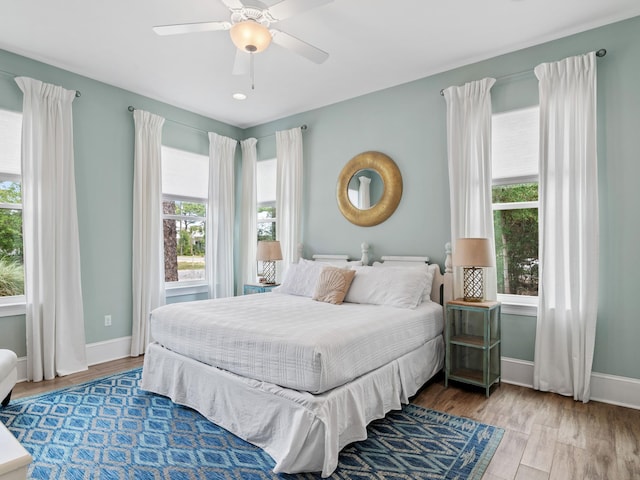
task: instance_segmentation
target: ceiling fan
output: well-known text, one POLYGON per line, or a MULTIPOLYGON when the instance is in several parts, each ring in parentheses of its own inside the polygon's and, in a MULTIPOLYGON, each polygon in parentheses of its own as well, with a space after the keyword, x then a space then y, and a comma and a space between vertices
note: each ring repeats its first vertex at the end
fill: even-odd
POLYGON ((220 0, 231 12, 230 21, 215 21, 157 26, 153 27, 153 31, 159 35, 170 35, 210 31, 229 30, 231 38, 237 49, 233 70, 233 74, 238 75, 247 73, 254 53, 258 53, 266 49, 272 42, 298 54, 317 64, 323 63, 328 57, 328 53, 297 38, 283 31, 271 28, 271 24, 290 17, 294 15, 329 3, 334 0, 283 0, 276 4, 269 7, 256 0, 251 0, 252 5, 245 5, 239 0, 220 0))

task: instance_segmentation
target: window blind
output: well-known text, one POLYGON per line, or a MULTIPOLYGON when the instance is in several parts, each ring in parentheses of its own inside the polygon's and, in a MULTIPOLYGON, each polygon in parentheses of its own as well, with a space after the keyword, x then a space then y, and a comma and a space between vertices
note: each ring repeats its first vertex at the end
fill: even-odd
POLYGON ((258 205, 271 204, 275 205, 276 199, 276 159, 271 159, 257 162, 257 201, 258 205))
POLYGON ((0 109, 0 173, 7 175, 20 177, 21 173, 21 142, 22 114, 0 109))
POLYGON ((162 146, 162 189, 164 198, 185 198, 201 200, 206 200, 208 197, 208 180, 209 160, 208 156, 168 147, 162 146))
POLYGON ((539 107, 535 106, 496 114, 492 114, 492 175, 494 184, 524 183, 537 181, 539 170, 538 162, 539 142, 539 107))

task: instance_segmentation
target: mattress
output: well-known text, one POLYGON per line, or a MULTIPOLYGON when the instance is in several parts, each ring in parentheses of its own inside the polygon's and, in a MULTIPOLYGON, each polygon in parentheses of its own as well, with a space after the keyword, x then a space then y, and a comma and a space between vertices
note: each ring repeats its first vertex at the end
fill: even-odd
POLYGON ((150 323, 152 339, 167 349, 209 365, 252 379, 268 382, 286 388, 318 394, 342 385, 415 349, 442 333, 443 323, 442 305, 432 302, 424 302, 415 309, 344 303, 337 305, 314 301, 310 298, 276 293, 265 293, 243 296, 166 305, 152 311, 150 323))

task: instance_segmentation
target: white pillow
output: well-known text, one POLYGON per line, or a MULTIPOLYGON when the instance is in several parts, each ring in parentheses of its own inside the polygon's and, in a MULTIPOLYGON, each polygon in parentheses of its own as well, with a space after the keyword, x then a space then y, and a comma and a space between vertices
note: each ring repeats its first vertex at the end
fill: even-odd
POLYGON ((344 301, 354 303, 381 305, 392 306, 402 308, 414 308, 421 303, 427 281, 426 269, 399 267, 378 268, 366 266, 352 266, 356 273, 344 301))
POLYGON ((425 291, 424 292, 422 301, 426 301, 430 300, 432 301, 439 302, 440 300, 439 298, 435 299, 435 300, 431 298, 431 293, 433 284, 433 280, 435 276, 435 272, 440 268, 438 264, 429 264, 427 270, 427 283, 425 287, 425 291))
MULTIPOLYGON (((393 264, 395 265, 386 265, 383 263, 379 263, 375 262, 374 267, 395 268, 410 268, 419 269, 425 273, 427 279, 421 301, 427 301, 431 300, 431 291, 436 270, 439 270, 439 264, 413 263, 409 262, 403 265, 393 264)), ((439 302, 439 298, 433 301, 439 302)))
POLYGON ((308 297, 312 297, 314 293, 316 284, 323 269, 328 264, 301 259, 298 263, 290 265, 285 274, 282 284, 271 291, 275 292, 308 297))

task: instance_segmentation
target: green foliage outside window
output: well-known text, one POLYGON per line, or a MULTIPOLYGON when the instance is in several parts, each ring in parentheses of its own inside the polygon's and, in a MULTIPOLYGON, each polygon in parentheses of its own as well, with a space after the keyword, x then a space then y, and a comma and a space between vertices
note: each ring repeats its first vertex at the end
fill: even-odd
MULTIPOLYGON (((0 208, 0 296, 11 296, 24 294, 23 246, 22 231, 22 209, 6 208, 0 208)), ((0 204, 11 205, 22 205, 20 183, 3 180, 0 184, 0 204)))
POLYGON ((168 215, 178 215, 180 219, 164 219, 164 248, 165 282, 178 282, 181 278, 178 271, 192 271, 182 279, 194 280, 204 278, 205 262, 205 246, 206 230, 203 219, 206 215, 206 204, 182 201, 163 201, 163 214, 168 215))
MULTIPOLYGON (((539 279, 538 244, 538 208, 515 208, 504 210, 494 210, 494 220, 496 255, 496 268, 498 280, 498 293, 521 295, 537 296, 539 279)), ((538 201, 538 183, 493 186, 493 203, 506 203, 538 201)))
POLYGON ((257 210, 258 214, 258 223, 257 228, 258 232, 258 241, 262 241, 264 240, 271 241, 276 240, 276 223, 272 221, 266 222, 260 222, 260 219, 271 219, 276 218, 275 206, 259 206, 257 210))

